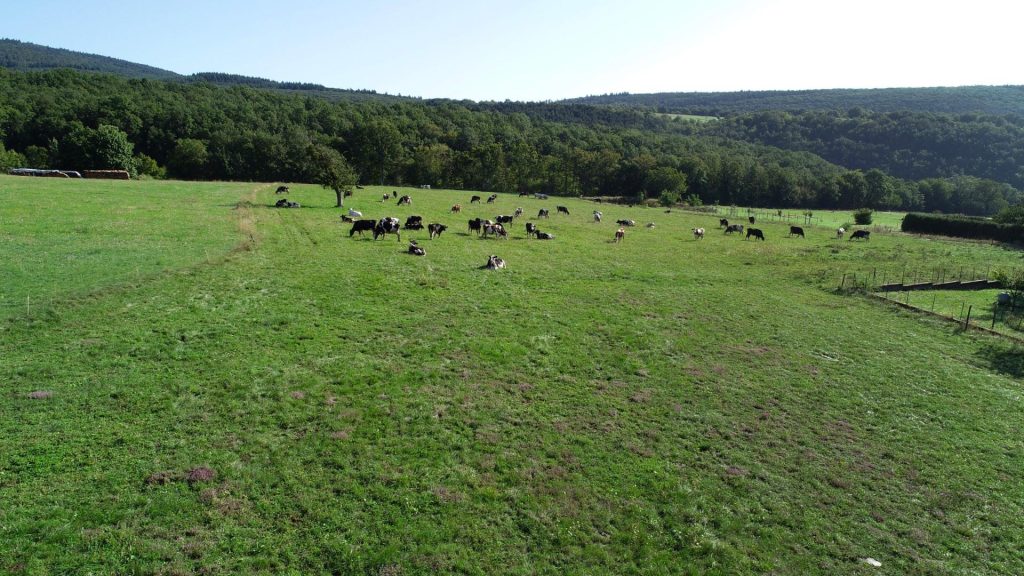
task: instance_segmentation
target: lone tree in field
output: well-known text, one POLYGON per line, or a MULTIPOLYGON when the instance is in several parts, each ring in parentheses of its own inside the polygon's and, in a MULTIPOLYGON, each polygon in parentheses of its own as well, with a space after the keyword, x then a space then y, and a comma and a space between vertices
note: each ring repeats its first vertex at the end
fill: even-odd
POLYGON ((330 147, 319 144, 314 144, 309 147, 309 154, 313 171, 312 180, 327 189, 331 189, 336 193, 337 201, 336 207, 342 207, 344 197, 351 189, 357 181, 357 175, 341 153, 330 147))

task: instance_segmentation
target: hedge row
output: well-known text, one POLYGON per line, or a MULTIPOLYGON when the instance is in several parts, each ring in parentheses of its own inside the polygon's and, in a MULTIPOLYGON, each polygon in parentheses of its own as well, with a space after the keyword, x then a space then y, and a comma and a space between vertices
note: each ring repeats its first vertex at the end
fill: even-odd
POLYGON ((988 239, 1009 242, 1024 242, 1024 226, 1017 224, 1001 224, 988 219, 961 215, 950 215, 915 213, 909 213, 903 218, 902 229, 905 232, 940 235, 976 239, 988 239))

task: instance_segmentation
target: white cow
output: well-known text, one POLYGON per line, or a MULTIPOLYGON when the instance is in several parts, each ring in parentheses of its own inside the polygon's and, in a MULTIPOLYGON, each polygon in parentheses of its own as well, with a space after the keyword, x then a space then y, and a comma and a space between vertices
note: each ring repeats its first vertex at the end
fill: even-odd
POLYGON ((363 215, 361 212, 351 208, 349 208, 348 212, 348 216, 354 218, 362 217, 363 215))

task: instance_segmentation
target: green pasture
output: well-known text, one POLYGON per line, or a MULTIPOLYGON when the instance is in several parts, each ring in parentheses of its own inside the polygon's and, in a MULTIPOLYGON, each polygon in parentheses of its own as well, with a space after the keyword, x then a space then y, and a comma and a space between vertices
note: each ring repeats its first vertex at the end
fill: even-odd
POLYGON ((715 214, 742 224, 747 225, 749 216, 755 216, 755 226, 762 223, 775 223, 805 227, 809 226, 820 227, 833 234, 837 228, 844 227, 848 230, 864 228, 873 231, 892 232, 900 230, 905 212, 894 212, 876 211, 873 215, 872 224, 863 226, 854 224, 853 210, 810 210, 811 214, 809 218, 804 214, 809 210, 787 208, 783 209, 747 207, 718 206, 715 214))
POLYGON ((886 298, 964 322, 968 320, 967 315, 970 314, 969 322, 973 326, 978 326, 1019 338, 1024 338, 1024 312, 1019 305, 1015 308, 996 305, 997 297, 1004 290, 992 289, 974 291, 952 290, 933 290, 894 292, 882 294, 886 298))
POLYGON ((330 191, 296 184, 289 196, 301 209, 273 209, 273 184, 31 182, 33 194, 0 179, 0 263, 21 278, 3 297, 14 302, 45 285, 50 296, 40 308, 5 310, 0 333, 0 572, 35 574, 1007 574, 1024 573, 1024 485, 1021 481, 1023 352, 1009 342, 837 289, 841 275, 946 264, 1021 265, 1021 252, 990 244, 954 242, 878 232, 869 242, 836 240, 828 226, 810 229, 805 239, 787 238, 788 222, 764 222, 765 243, 722 233, 716 215, 500 195, 494 205, 469 203, 471 192, 368 187, 345 201, 369 218, 417 214, 450 227, 438 240, 415 230, 381 240, 349 235, 330 191), (507 240, 482 239, 466 231, 466 219, 509 214, 524 207, 507 240), (96 252, 90 272, 65 276, 62 270, 80 244, 96 252), (80 233, 60 235, 72 216, 49 214, 83 201, 82 184, 91 186, 90 206, 73 217, 80 233), (524 238, 525 219, 556 236, 551 242, 524 238), (619 245, 611 242, 620 217, 638 221, 619 245), (414 198, 408 208, 380 198, 393 189, 414 198), (492 253, 508 262, 502 272, 479 269, 492 253), (111 230, 109 206, 134 205, 111 230), (32 243, 59 248, 64 237, 68 246, 17 258, 32 243), (410 238, 427 249, 424 258, 405 253, 410 238), (534 219, 540 207, 552 209, 550 219, 534 219), (693 227, 707 228, 704 240, 694 240, 693 227))

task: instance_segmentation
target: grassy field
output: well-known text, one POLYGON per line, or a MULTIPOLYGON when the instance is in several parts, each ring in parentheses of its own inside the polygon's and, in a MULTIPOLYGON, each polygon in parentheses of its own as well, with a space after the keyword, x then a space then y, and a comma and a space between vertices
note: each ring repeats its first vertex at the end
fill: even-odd
MULTIPOLYGON (((1024 352, 999 338, 958 332, 954 326, 856 295, 837 294, 838 277, 851 271, 978 262, 993 266, 1021 265, 1021 252, 990 245, 879 234, 867 242, 836 241, 825 226, 791 240, 783 223, 764 223, 765 243, 721 234, 715 216, 603 205, 605 224, 591 223, 593 203, 500 196, 494 205, 469 205, 470 192, 410 190, 412 207, 380 203, 381 188, 368 187, 346 202, 371 217, 416 215, 451 226, 439 240, 407 230, 400 241, 350 237, 329 192, 313 186, 292 186, 300 210, 273 209, 273 186, 165 183, 91 183, 98 206, 139 203, 121 232, 139 252, 131 261, 117 258, 90 232, 107 226, 105 210, 82 211, 80 243, 100 246, 93 276, 75 275, 43 307, 9 313, 0 326, 0 570, 16 574, 1011 574, 1024 572, 1024 498, 1021 394, 1024 352), (560 203, 572 213, 534 221, 557 237, 551 241, 527 240, 518 219, 508 240, 484 240, 465 232, 465 220, 524 209, 528 218, 560 203), (621 244, 610 243, 619 217, 638 220, 621 244), (503 271, 480 270, 490 253, 508 261, 503 271), (410 237, 426 248, 425 258, 404 253, 410 237), (147 272, 132 276, 133 262, 154 262, 147 272), (701 242, 689 232, 696 225, 709 229, 701 242)), ((80 199, 79 182, 43 181, 32 196, 3 179, 0 263, 17 258, 27 242, 60 243, 53 227, 8 227, 7 205, 17 205, 27 223, 80 199)), ((33 255, 10 298, 17 302, 35 277, 58 277, 67 255, 47 250, 33 255)))
POLYGON ((804 215, 805 210, 795 209, 775 209, 719 206, 717 214, 722 217, 747 225, 747 216, 753 215, 757 223, 773 223, 802 226, 812 226, 824 228, 828 232, 834 233, 835 229, 842 226, 849 230, 857 228, 862 228, 875 231, 894 232, 900 230, 905 212, 890 212, 878 211, 873 214, 872 224, 867 226, 859 226, 854 224, 853 212, 848 210, 813 210, 809 225, 804 215))
POLYGON ((956 290, 931 290, 887 293, 883 295, 890 299, 962 321, 966 321, 966 315, 970 312, 970 323, 1018 338, 1024 338, 1024 320, 1021 309, 1012 310, 1007 307, 1000 308, 994 305, 1001 289, 966 291, 956 290))

